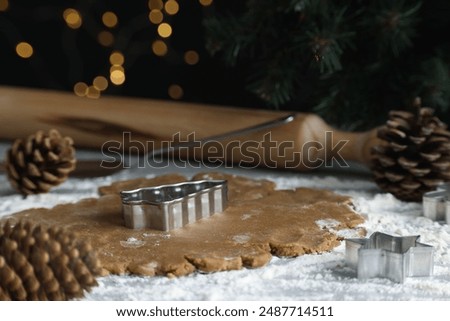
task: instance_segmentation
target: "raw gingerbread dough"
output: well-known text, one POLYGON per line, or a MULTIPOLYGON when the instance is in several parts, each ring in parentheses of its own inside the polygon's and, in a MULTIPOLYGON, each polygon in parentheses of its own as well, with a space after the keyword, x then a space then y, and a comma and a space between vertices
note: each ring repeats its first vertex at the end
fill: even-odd
POLYGON ((150 179, 139 179, 117 182, 99 189, 101 197, 80 200, 78 203, 59 205, 51 209, 32 209, 20 212, 8 218, 14 222, 23 219, 43 224, 63 226, 69 230, 77 233, 81 238, 89 240, 98 253, 105 273, 123 274, 180 276, 189 274, 197 270, 207 272, 239 269, 243 267, 261 267, 268 263, 272 254, 283 257, 328 251, 338 245, 340 240, 337 235, 317 223, 320 220, 336 220, 333 229, 354 228, 363 222, 363 217, 352 210, 350 198, 329 191, 303 188, 292 190, 275 190, 275 183, 265 180, 257 180, 216 173, 198 174, 193 180, 210 178, 215 179, 227 179, 229 204, 225 211, 179 229, 166 232, 147 229, 143 230, 132 230, 124 226, 121 210, 121 200, 119 194, 120 190, 186 181, 185 177, 178 175, 165 175, 150 179))

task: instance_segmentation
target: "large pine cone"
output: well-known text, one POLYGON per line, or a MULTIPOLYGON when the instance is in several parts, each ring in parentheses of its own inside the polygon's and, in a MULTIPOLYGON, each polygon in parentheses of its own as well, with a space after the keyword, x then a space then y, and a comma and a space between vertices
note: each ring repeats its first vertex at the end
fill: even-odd
POLYGON ((46 229, 40 226, 34 226, 28 223, 19 223, 12 227, 7 221, 4 226, 0 226, 0 300, 65 300, 83 296, 83 290, 88 290, 96 284, 95 276, 99 274, 99 261, 89 244, 78 240, 72 235, 61 229, 52 228, 46 229))
POLYGON ((417 108, 417 114, 405 111, 391 111, 386 125, 379 129, 378 137, 386 143, 373 148, 373 165, 372 169, 376 183, 385 191, 391 193, 400 200, 420 202, 424 193, 435 189, 438 185, 450 180, 450 133, 445 124, 436 117, 432 108, 420 108, 420 100, 416 99, 415 104, 417 108))
POLYGON ((46 134, 40 131, 33 135, 28 137, 25 141, 18 139, 14 142, 11 148, 7 153, 6 164, 6 169, 9 180, 14 188, 24 195, 42 193, 48 192, 51 188, 62 183, 67 179, 70 172, 74 170, 76 165, 75 152, 72 139, 68 137, 62 137, 57 130, 53 129, 46 134))

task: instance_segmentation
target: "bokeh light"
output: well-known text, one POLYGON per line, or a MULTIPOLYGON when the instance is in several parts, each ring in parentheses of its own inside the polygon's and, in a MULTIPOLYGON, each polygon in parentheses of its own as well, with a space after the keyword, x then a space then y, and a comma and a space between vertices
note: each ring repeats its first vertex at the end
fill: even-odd
POLYGON ((107 27, 112 28, 116 26, 118 22, 118 19, 115 13, 110 11, 106 11, 102 16, 102 20, 103 24, 107 27))
POLYGON ((0 11, 4 11, 8 10, 9 6, 9 1, 7 0, 0 0, 0 11))
POLYGON ((172 27, 167 23, 161 23, 158 27, 158 35, 159 33, 160 37, 165 38, 170 37, 172 33, 172 27))
POLYGON ((86 97, 93 99, 98 99, 100 96, 100 91, 96 88, 93 86, 89 86, 87 90, 86 97))
POLYGON ((98 35, 98 42, 103 46, 108 47, 113 45, 114 43, 114 36, 111 32, 107 31, 101 31, 98 35))
POLYGON ((125 81, 125 73, 121 70, 113 70, 110 74, 110 78, 111 82, 115 85, 120 85, 124 83, 125 81))
POLYGON ((69 8, 63 11, 63 17, 65 21, 68 26, 69 27, 73 29, 78 29, 82 24, 82 18, 79 12, 76 10, 72 8, 69 8))
POLYGON ((164 8, 165 12, 170 15, 174 15, 178 13, 179 9, 179 5, 177 1, 173 0, 169 0, 165 3, 164 8))
POLYGON ((173 99, 178 100, 182 98, 184 94, 183 88, 180 86, 176 84, 173 84, 169 86, 168 91, 168 95, 173 99))
POLYGON ((155 9, 162 10, 164 6, 162 0, 149 0, 148 2, 148 6, 150 10, 151 10, 155 9))
POLYGON ((213 0, 199 0, 200 4, 203 6, 210 6, 212 4, 213 0))
POLYGON ((79 82, 75 84, 73 89, 75 94, 80 97, 83 97, 87 95, 88 87, 84 82, 79 82))
POLYGON ((115 52, 111 53, 109 60, 112 65, 123 65, 124 61, 124 56, 121 52, 117 51, 113 51, 115 52))
POLYGON ((124 73, 125 69, 120 65, 112 65, 110 68, 110 73, 114 72, 115 71, 119 71, 123 73, 124 73))
POLYGON ((192 50, 188 50, 190 51, 185 52, 184 57, 185 62, 190 65, 194 65, 198 63, 199 61, 199 55, 196 51, 192 50))
POLYGON ((155 55, 160 56, 165 56, 167 53, 168 49, 166 44, 161 40, 155 40, 152 44, 152 50, 155 55))
POLYGON ((21 42, 16 45, 16 54, 22 58, 30 58, 33 54, 33 48, 29 43, 25 42, 21 42))
POLYGON ((154 24, 160 24, 163 20, 163 13, 158 9, 154 9, 150 11, 149 16, 149 20, 154 24))
POLYGON ((100 91, 103 91, 107 89, 108 85, 108 80, 103 76, 98 76, 94 78, 93 82, 93 86, 100 91))

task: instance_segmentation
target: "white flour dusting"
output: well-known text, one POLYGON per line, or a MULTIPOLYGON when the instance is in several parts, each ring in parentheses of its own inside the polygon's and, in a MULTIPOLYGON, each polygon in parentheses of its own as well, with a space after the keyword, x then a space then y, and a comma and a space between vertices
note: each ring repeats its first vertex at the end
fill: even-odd
MULTIPOLYGON (((421 235, 421 241, 435 247, 435 261, 434 276, 427 278, 408 278, 404 284, 397 284, 385 279, 371 279, 363 282, 356 280, 354 271, 345 266, 345 248, 343 244, 328 253, 317 255, 306 255, 296 258, 280 258, 274 257, 266 267, 257 269, 246 269, 208 274, 197 273, 186 277, 177 278, 155 277, 115 276, 98 278, 99 285, 86 295, 86 300, 341 300, 450 300, 450 227, 432 221, 421 216, 421 204, 410 204, 399 201, 390 195, 381 193, 364 172, 342 170, 335 172, 328 170, 311 173, 284 172, 265 170, 224 169, 230 173, 270 179, 276 182, 279 189, 301 187, 324 188, 352 196, 357 210, 368 218, 363 226, 369 234, 379 231, 396 235, 421 235)), ((208 169, 192 170, 179 170, 173 166, 166 169, 142 169, 123 172, 110 177, 82 180, 73 178, 48 194, 30 196, 24 199, 12 191, 4 175, 0 175, 0 217, 21 210, 34 207, 51 207, 59 203, 74 202, 87 197, 97 197, 97 186, 108 184, 115 180, 144 176, 149 177, 175 171, 188 176, 208 169)), ((135 239, 123 240, 122 246, 138 246, 142 241, 135 239)), ((316 222, 324 228, 334 229, 332 221, 316 222)), ((237 235, 233 240, 237 242, 246 242, 245 235, 237 235)), ((142 237, 149 243, 153 240, 149 234, 142 237)), ((251 213, 245 213, 241 219, 251 219, 251 213)))

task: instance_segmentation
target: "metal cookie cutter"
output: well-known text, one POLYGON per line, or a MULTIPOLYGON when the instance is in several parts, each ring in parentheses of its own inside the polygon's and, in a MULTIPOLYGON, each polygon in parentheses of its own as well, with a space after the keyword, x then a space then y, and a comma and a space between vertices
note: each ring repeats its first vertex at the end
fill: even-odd
POLYGON ((125 221, 125 226, 135 229, 148 228, 166 231, 182 227, 201 219, 223 211, 227 205, 227 181, 223 180, 202 180, 154 187, 143 188, 121 192, 123 214, 125 221))
POLYGON ((450 224, 450 183, 446 183, 437 187, 436 191, 427 192, 423 196, 423 210, 424 216, 433 220, 438 221, 444 221, 450 224))
POLYGON ((346 239, 346 261, 349 266, 357 270, 357 275, 358 279, 363 280, 375 277, 383 277, 388 278, 395 282, 403 283, 406 277, 432 276, 433 270, 433 247, 422 243, 417 242, 421 236, 413 236, 397 237, 375 231, 368 239, 364 238, 346 239))

